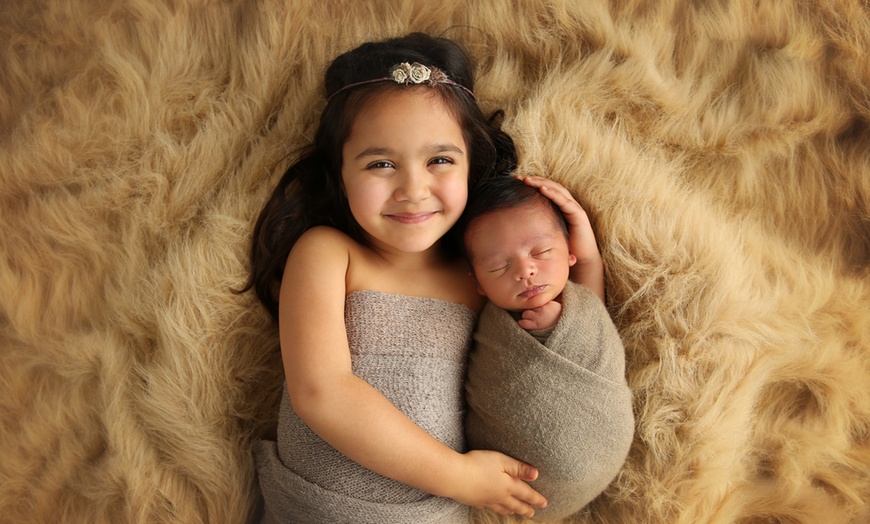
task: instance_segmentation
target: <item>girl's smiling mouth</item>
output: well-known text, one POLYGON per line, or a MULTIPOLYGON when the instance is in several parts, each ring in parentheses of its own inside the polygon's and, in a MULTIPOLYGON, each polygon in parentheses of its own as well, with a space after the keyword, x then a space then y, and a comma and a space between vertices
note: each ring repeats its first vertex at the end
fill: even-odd
POLYGON ((424 222, 436 214, 436 212, 421 212, 419 213, 404 213, 388 214, 384 216, 401 224, 415 224, 424 222))

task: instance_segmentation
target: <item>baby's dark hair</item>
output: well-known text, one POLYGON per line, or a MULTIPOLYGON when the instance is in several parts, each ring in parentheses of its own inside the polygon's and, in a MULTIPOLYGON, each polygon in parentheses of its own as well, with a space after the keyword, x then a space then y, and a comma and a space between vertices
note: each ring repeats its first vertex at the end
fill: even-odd
MULTIPOLYGON (((285 172, 260 214, 255 226, 251 251, 251 277, 243 291, 253 290, 274 319, 278 319, 278 294, 287 258, 296 241, 307 230, 318 225, 327 225, 342 231, 361 244, 367 243, 361 228, 351 214, 341 180, 342 149, 350 134, 355 117, 367 102, 386 93, 403 89, 428 89, 442 100, 460 124, 469 154, 469 193, 473 192, 480 181, 491 176, 509 174, 517 164, 516 151, 511 137, 500 130, 501 110, 486 119, 470 92, 474 89, 472 63, 466 50, 457 42, 420 33, 413 33, 402 37, 364 44, 335 58, 325 72, 324 94, 327 99, 313 142, 285 172), (357 83, 386 78, 392 67, 405 62, 439 68, 455 83, 467 89, 447 83, 429 86, 404 86, 391 81, 378 81, 351 86, 357 83)), ((461 256, 461 238, 455 226, 442 238, 441 247, 448 256, 461 256)))
POLYGON ((564 216, 558 207, 552 200, 541 194, 539 189, 525 183, 520 179, 510 176, 501 176, 487 179, 478 185, 474 193, 469 196, 469 201, 458 224, 459 229, 462 233, 463 241, 462 246, 464 254, 471 264, 470 253, 471 249, 467 242, 467 233, 476 226, 474 222, 485 216, 498 211, 515 208, 528 203, 534 203, 552 211, 553 217, 568 241, 569 235, 569 230, 564 216))

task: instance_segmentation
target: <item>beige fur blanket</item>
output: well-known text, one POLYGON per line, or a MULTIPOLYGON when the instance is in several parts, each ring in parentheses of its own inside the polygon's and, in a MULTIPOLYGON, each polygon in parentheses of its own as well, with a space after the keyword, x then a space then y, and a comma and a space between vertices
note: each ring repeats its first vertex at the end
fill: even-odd
POLYGON ((276 329, 251 297, 230 292, 244 282, 252 223, 289 154, 309 141, 323 99, 318 84, 328 59, 366 40, 421 30, 461 39, 477 59, 477 96, 486 110, 506 109, 505 126, 519 144, 523 166, 562 181, 584 204, 594 222, 606 266, 608 305, 624 343, 637 426, 628 459, 617 479, 575 522, 666 523, 730 522, 856 523, 870 520, 870 122, 870 10, 866 1, 517 0, 360 2, 355 0, 10 0, 0 6, 0 522, 243 522, 257 507, 250 443, 275 430, 282 380, 276 329))

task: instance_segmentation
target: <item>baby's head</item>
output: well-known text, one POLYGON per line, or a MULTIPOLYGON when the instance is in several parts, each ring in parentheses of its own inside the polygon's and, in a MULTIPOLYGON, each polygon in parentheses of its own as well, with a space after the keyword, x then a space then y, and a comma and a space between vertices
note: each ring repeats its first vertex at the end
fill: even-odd
POLYGON ((567 225, 558 207, 535 188, 512 177, 493 177, 483 182, 471 198, 461 221, 465 251, 480 293, 500 308, 515 311, 537 308, 558 297, 564 289, 569 276, 570 267, 576 263, 576 257, 569 252, 567 225))

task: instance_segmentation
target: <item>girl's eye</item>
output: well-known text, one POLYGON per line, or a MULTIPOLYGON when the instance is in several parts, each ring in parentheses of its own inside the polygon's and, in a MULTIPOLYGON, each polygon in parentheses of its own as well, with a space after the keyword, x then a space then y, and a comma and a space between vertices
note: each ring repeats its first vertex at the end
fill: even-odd
POLYGON ((429 164, 452 164, 453 162, 452 158, 446 157, 438 157, 431 160, 429 164))
POLYGON ((393 168, 393 163, 386 161, 378 161, 372 163, 367 166, 367 169, 388 169, 393 168))

